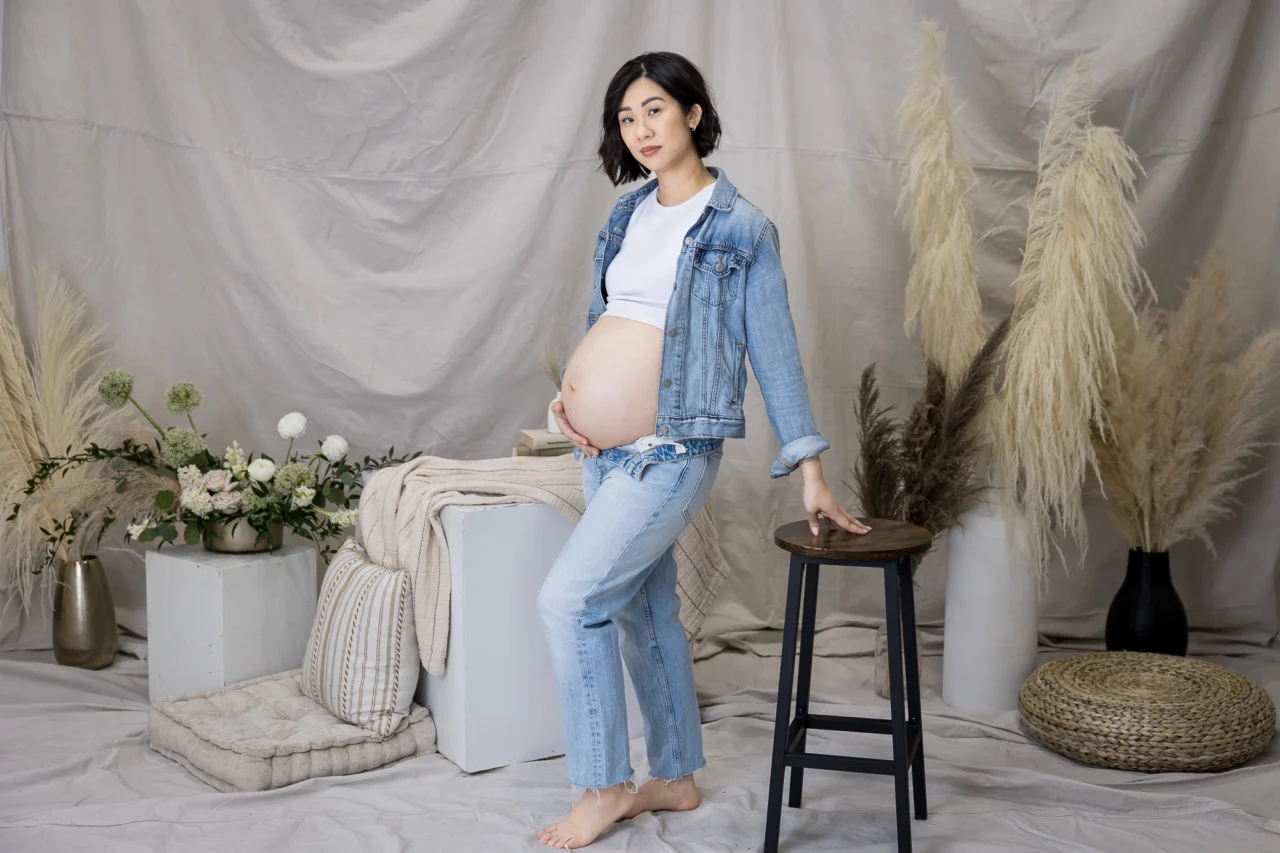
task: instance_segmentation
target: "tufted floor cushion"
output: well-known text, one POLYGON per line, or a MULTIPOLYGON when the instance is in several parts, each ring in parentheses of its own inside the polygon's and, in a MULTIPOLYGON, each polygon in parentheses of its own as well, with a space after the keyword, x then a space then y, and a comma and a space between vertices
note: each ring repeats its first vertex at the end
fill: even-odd
POLYGON ((342 721, 301 692, 298 669, 238 683, 217 691, 180 697, 162 697, 153 701, 149 724, 150 745, 156 751, 183 764, 194 776, 222 791, 262 791, 281 787, 310 778, 354 774, 379 767, 406 757, 435 751, 436 729, 427 709, 416 704, 394 732, 384 738, 365 728, 342 721))

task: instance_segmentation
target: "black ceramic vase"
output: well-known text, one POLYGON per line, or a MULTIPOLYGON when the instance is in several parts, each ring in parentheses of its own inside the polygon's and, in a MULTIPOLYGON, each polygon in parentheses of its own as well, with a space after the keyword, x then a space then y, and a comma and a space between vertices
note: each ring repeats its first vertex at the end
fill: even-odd
POLYGON ((1110 651, 1136 651, 1185 656, 1188 644, 1188 625, 1185 610, 1171 579, 1169 551, 1153 553, 1135 549, 1129 551, 1126 575, 1109 608, 1105 630, 1106 649, 1110 651))

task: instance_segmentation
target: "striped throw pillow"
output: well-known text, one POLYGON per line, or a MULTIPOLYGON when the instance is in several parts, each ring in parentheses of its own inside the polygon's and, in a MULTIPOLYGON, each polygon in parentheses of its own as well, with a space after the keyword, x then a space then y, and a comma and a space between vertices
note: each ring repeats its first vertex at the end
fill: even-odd
POLYGON ((372 562, 354 539, 348 538, 332 559, 323 582, 317 611, 300 674, 301 690, 340 719, 387 737, 394 733, 410 711, 419 673, 419 655, 414 627, 411 580, 407 571, 385 567, 372 562))

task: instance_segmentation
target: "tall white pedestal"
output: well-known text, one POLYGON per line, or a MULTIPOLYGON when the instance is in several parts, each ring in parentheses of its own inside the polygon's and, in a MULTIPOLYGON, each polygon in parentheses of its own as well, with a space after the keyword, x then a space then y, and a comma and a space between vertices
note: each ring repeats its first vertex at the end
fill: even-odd
MULTIPOLYGON (((564 754, 564 740, 556 681, 536 602, 542 584, 574 526, 554 509, 541 503, 475 507, 445 507, 441 513, 451 564, 450 634, 445 676, 435 678, 422 671, 415 700, 431 709, 437 729, 438 751, 468 773, 564 754)), ((629 734, 633 738, 643 734, 643 724, 629 677, 625 680, 629 734)))
POLYGON ((198 546, 167 547, 146 553, 146 584, 149 681, 151 699, 214 690, 245 680, 301 667, 317 604, 316 559, 314 548, 295 545, 257 554, 225 554, 210 552, 198 546))

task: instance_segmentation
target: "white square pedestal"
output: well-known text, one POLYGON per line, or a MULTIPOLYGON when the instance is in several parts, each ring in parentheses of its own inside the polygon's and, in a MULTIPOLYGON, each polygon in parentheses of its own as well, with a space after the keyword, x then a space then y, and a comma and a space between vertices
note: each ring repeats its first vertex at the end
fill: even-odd
MULTIPOLYGON (((537 605, 539 590, 575 525, 544 503, 466 507, 446 506, 441 513, 451 566, 450 634, 445 676, 437 677, 421 672, 415 700, 431 709, 437 729, 438 751, 468 773, 564 754, 564 742, 558 691, 537 605)), ((624 677, 629 733, 632 738, 643 734, 643 724, 630 679, 624 677)))
POLYGON ((316 557, 312 546, 288 545, 269 553, 229 554, 210 552, 198 546, 167 547, 146 553, 146 582, 149 682, 150 697, 182 695, 219 689, 244 680, 301 667, 317 606, 316 557))

